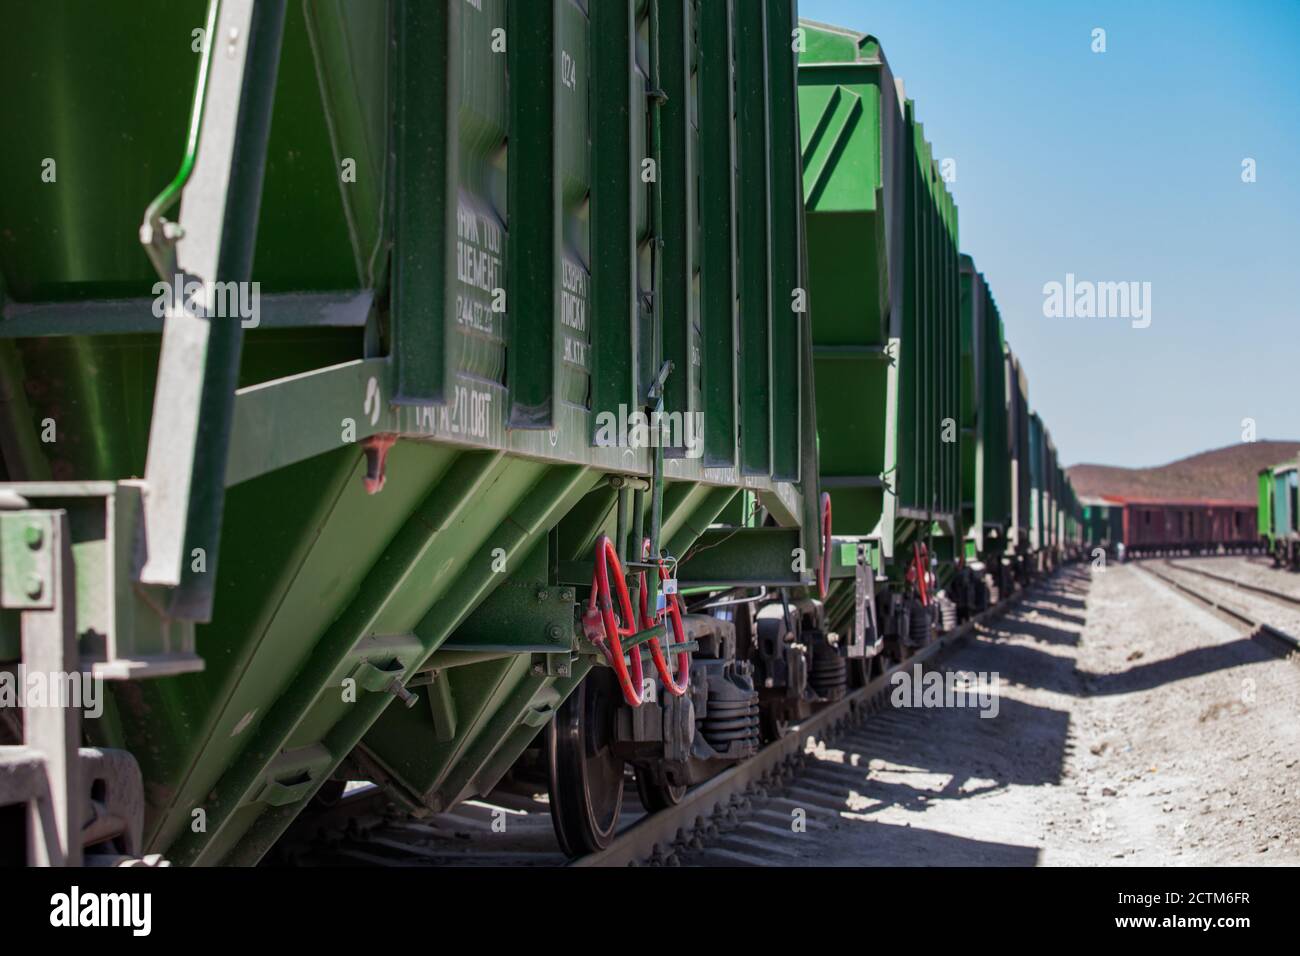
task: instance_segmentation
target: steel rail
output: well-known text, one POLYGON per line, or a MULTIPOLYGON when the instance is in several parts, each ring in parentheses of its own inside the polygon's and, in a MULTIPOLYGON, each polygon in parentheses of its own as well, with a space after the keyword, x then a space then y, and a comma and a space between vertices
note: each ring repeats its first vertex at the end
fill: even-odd
POLYGON ((1165 564, 1171 567, 1190 572, 1218 581, 1235 586, 1240 589, 1257 593, 1284 603, 1300 606, 1300 597, 1242 581, 1238 579, 1219 574, 1166 559, 1165 564))
POLYGON ((895 674, 918 664, 936 660, 953 645, 967 637, 978 625, 1001 617, 1029 594, 1029 589, 1022 589, 927 645, 905 660, 893 666, 869 683, 790 728, 785 735, 763 748, 753 757, 713 777, 687 792, 680 803, 648 815, 618 834, 606 849, 570 861, 569 865, 581 867, 634 865, 653 858, 658 850, 665 850, 703 824, 716 812, 729 806, 733 799, 803 750, 809 737, 832 730, 838 722, 874 709, 886 693, 895 674))
MULTIPOLYGON (((1300 639, 1265 622, 1254 619, 1245 612, 1214 598, 1178 581, 1173 577, 1156 570, 1141 562, 1134 562, 1136 566, 1171 587, 1191 596, 1222 614, 1248 626, 1252 632, 1262 633, 1273 638, 1286 647, 1288 651, 1300 650, 1300 639)), ((1173 565, 1166 561, 1162 562, 1168 567, 1180 570, 1194 570, 1173 565)), ((1230 583, 1240 583, 1226 579, 1230 583)))
MULTIPOLYGON (((621 866, 669 860, 677 847, 697 836, 707 845, 713 842, 715 815, 743 811, 743 798, 764 781, 779 780, 795 763, 810 737, 830 738, 842 724, 860 722, 883 705, 896 672, 937 661, 951 647, 968 636, 977 626, 1001 617, 1034 593, 1034 588, 1020 590, 964 624, 942 636, 839 701, 827 705, 750 758, 689 790, 680 804, 642 816, 624 827, 605 850, 563 862, 557 847, 540 852, 527 835, 519 846, 455 850, 437 846, 407 845, 403 829, 421 830, 421 822, 410 818, 386 820, 391 808, 380 787, 347 795, 330 809, 321 809, 295 824, 297 839, 287 841, 306 865, 347 860, 394 865, 463 865, 478 860, 497 865, 621 866)), ((444 826, 450 830, 460 829, 453 812, 430 816, 422 825, 444 826)))

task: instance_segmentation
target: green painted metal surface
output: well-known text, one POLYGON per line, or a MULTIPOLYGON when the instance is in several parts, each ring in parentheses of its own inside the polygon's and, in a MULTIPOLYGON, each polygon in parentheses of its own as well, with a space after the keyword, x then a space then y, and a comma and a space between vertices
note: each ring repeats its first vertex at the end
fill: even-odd
POLYGON ((1280 466, 1272 470, 1272 532, 1275 538, 1282 539, 1295 535, 1300 528, 1300 508, 1296 505, 1299 499, 1296 487, 1300 487, 1299 470, 1296 466, 1280 466))
MULTIPOLYGON (((144 0, 127 19, 110 7, 66 0, 8 6, 0 39, 0 85, 25 94, 5 97, 0 109, 12 146, 0 160, 0 172, 13 187, 0 191, 0 218, 7 226, 0 240, 0 265, 10 298, 22 302, 79 300, 129 296, 150 297, 157 277, 139 244, 138 229, 144 208, 175 171, 182 146, 200 53, 194 32, 205 26, 204 0, 144 0), (53 160, 53 181, 42 180, 46 160, 53 160)), ((264 291, 358 287, 359 258, 376 256, 380 199, 383 193, 386 125, 383 112, 386 25, 384 5, 340 1, 324 4, 289 4, 264 190, 278 200, 261 208, 255 271, 264 291), (334 148, 359 162, 357 182, 342 192, 334 148), (329 104, 321 108, 322 84, 329 104)))
POLYGON ((814 354, 823 484, 833 495, 836 533, 878 537, 887 558, 921 535, 957 536, 960 511, 960 321, 956 210, 909 101, 901 101, 889 65, 875 39, 804 20, 799 83, 810 287, 813 304, 814 354))
POLYGON ((1097 546, 1107 549, 1112 549, 1123 540, 1123 507, 1117 502, 1113 503, 1102 500, 1090 500, 1081 506, 1082 520, 1085 526, 1085 540, 1090 547, 1097 546))
POLYGON ((981 472, 982 442, 978 430, 981 408, 983 370, 981 345, 985 332, 985 315, 983 307, 983 281, 975 276, 973 264, 967 255, 961 256, 961 342, 959 387, 960 395, 961 463, 961 538, 974 538, 978 547, 982 544, 982 522, 978 520, 981 472))
POLYGON ((888 554, 893 551, 896 502, 897 358, 902 329, 902 200, 896 151, 902 133, 892 75, 874 40, 837 34, 805 22, 801 24, 807 49, 800 57, 799 87, 809 267, 809 291, 814 304, 814 362, 823 486, 832 494, 837 534, 880 535, 888 554))
POLYGON ((1045 496, 1044 489, 1046 478, 1046 458, 1042 425, 1041 420, 1035 411, 1029 414, 1028 440, 1028 481, 1030 493, 1029 520, 1029 545, 1034 552, 1045 546, 1044 515, 1045 496))
POLYGON ((1059 500, 1062 477, 1057 463, 1055 447, 1050 434, 1035 411, 1030 416, 1029 441, 1030 465, 1030 546, 1035 550, 1044 550, 1057 547, 1061 536, 1059 500))
POLYGON ((9 296, 24 301, 146 293, 156 278, 135 234, 144 208, 175 170, 199 58, 191 48, 190 30, 204 25, 204 2, 154 3, 146 13, 150 27, 147 41, 137 23, 108 7, 55 0, 45 4, 7 4, 0 39, 0 87, 7 91, 0 104, 8 146, 0 157, 0 172, 8 186, 0 192, 0 264, 9 296), (149 56, 129 57, 125 51, 148 44, 149 56), (113 148, 129 142, 131 149, 113 148))
MULTIPOLYGON (((629 532, 618 482, 639 478, 641 515, 688 585, 811 585, 793 554, 818 555, 817 492, 829 489, 843 541, 832 552, 831 621, 849 620, 858 547, 879 574, 921 538, 951 562, 967 527, 1059 544, 1074 506, 1050 439, 1029 414, 1026 385, 982 276, 958 260, 957 212, 911 102, 903 100, 875 39, 797 21, 792 0, 477 0, 473 3, 359 0, 293 4, 247 80, 271 111, 263 156, 254 118, 239 116, 236 151, 217 273, 259 282, 260 314, 254 328, 216 328, 216 415, 197 417, 197 452, 180 469, 204 516, 204 548, 186 552, 185 582, 200 581, 209 606, 174 600, 176 589, 146 579, 148 500, 176 316, 157 310, 156 274, 138 236, 143 210, 181 167, 199 169, 216 117, 205 112, 195 144, 186 139, 208 5, 144 0, 152 31, 126 34, 112 10, 60 1, 5 13, 0 79, 35 89, 0 105, 15 146, 0 158, 0 481, 71 509, 83 656, 94 662, 104 620, 145 654, 166 649, 166 634, 193 634, 203 671, 114 684, 104 717, 87 723, 89 742, 131 750, 145 772, 147 849, 189 864, 256 863, 328 777, 364 773, 409 807, 435 811, 491 789, 598 659, 576 626, 598 536, 629 532), (678 428, 656 449, 627 439, 625 426, 659 400, 678 428), (123 532, 139 521, 143 557, 102 518, 120 506, 123 532), (56 159, 57 179, 42 182, 43 159, 56 159)), ((13 621, 0 617, 0 662, 19 655, 13 621)))
POLYGON ((1028 380, 1022 366, 1008 346, 1005 351, 1008 416, 1009 452, 1012 492, 1011 496, 1012 512, 1008 540, 1011 553, 1022 554, 1030 548, 1030 531, 1032 494, 1031 489, 1030 419, 1028 400, 1028 380))
MULTIPOLYGON (((692 425, 665 449, 660 544, 691 569, 694 543, 721 520, 749 520, 735 500, 761 503, 773 523, 764 574, 793 584, 789 551, 818 552, 809 517, 816 473, 807 315, 791 306, 804 285, 791 1, 758 6, 685 0, 484 0, 470 4, 338 0, 286 7, 259 203, 250 267, 262 295, 259 325, 243 332, 229 408, 229 455, 194 479, 223 505, 218 539, 197 564, 211 567, 212 613, 195 628, 203 672, 114 685, 105 715, 86 729, 91 742, 130 749, 147 779, 146 846, 181 863, 255 863, 330 774, 365 770, 411 806, 443 807, 492 788, 591 665, 575 629, 596 536, 617 530, 611 475, 653 475, 653 449, 602 439, 603 412, 617 423, 646 408, 650 386, 665 367, 664 409, 692 425), (366 494, 364 440, 395 435, 380 494, 366 494), (391 706, 393 681, 417 697, 414 707, 391 706)), ((148 2, 151 34, 125 36, 113 12, 62 2, 5 16, 5 81, 39 71, 41 98, 5 98, 4 120, 23 148, 5 154, 0 247, 0 360, 6 372, 0 422, 3 480, 118 483, 145 475, 162 350, 152 268, 136 234, 145 208, 177 169, 200 57, 191 33, 205 22, 206 4, 148 2), (59 157, 59 181, 40 187, 40 158, 59 157), (57 421, 58 441, 40 441, 43 420, 57 421)), ((699 553, 701 575, 752 573, 753 555, 699 553)), ((123 557, 111 569, 129 589, 139 568, 123 557)), ((14 654, 7 627, 0 627, 0 657, 14 654)))
POLYGON ((1259 536, 1267 542, 1271 551, 1276 535, 1274 525, 1272 468, 1264 468, 1257 475, 1257 529, 1259 536))
POLYGON ((968 534, 978 557, 1003 551, 1011 518, 1011 471, 1008 453, 1008 408, 1002 319, 988 283, 969 257, 962 256, 963 441, 969 433, 973 440, 963 446, 963 502, 968 534))

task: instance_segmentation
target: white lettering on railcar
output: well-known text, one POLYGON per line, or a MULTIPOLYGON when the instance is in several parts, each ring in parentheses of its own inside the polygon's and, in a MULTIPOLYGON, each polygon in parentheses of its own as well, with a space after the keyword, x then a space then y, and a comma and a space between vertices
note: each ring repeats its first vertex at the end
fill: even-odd
POLYGON ((586 331, 585 316, 588 277, 585 268, 563 257, 561 283, 563 294, 562 322, 569 327, 579 331, 586 331))
POLYGON ((586 360, 588 348, 588 344, 566 335, 564 339, 564 361, 568 363, 586 367, 586 360))
POLYGON ((502 262, 501 257, 502 235, 500 227, 491 217, 482 215, 462 201, 457 208, 457 278, 463 289, 456 295, 455 312, 458 325, 487 334, 498 334, 490 301, 484 301, 480 293, 494 294, 502 285, 502 262))
POLYGON ((561 288, 560 321, 565 328, 575 331, 578 335, 564 334, 563 360, 567 363, 587 368, 589 349, 586 318, 587 304, 588 273, 583 267, 566 257, 561 257, 561 288))
POLYGON ((485 439, 489 438, 493 393, 458 385, 453 389, 453 399, 451 403, 440 408, 440 430, 446 434, 465 436, 476 439, 485 439))

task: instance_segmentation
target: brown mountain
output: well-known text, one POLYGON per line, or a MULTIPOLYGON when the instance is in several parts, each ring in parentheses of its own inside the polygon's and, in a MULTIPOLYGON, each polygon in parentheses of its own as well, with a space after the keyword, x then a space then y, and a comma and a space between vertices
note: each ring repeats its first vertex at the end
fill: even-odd
POLYGON ((1254 502, 1257 492, 1257 474, 1261 469, 1295 458, 1300 451, 1300 441, 1263 441, 1240 443, 1201 453, 1158 467, 1146 468, 1128 468, 1091 464, 1078 464, 1066 469, 1076 492, 1082 496, 1108 495, 1165 498, 1216 498, 1254 502))

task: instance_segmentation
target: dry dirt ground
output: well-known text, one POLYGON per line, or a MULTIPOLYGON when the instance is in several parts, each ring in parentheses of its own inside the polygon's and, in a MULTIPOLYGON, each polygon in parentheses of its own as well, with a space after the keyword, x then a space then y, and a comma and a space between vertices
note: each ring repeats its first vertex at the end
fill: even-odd
POLYGON ((1300 864, 1300 661, 1279 658, 1261 638, 1253 639, 1127 564, 1098 573, 1072 568, 1036 588, 1003 619, 958 647, 939 665, 944 670, 999 674, 998 716, 981 719, 977 708, 887 708, 835 743, 814 747, 814 758, 781 803, 807 813, 807 830, 782 840, 780 863, 836 865, 1067 865, 1300 864))

